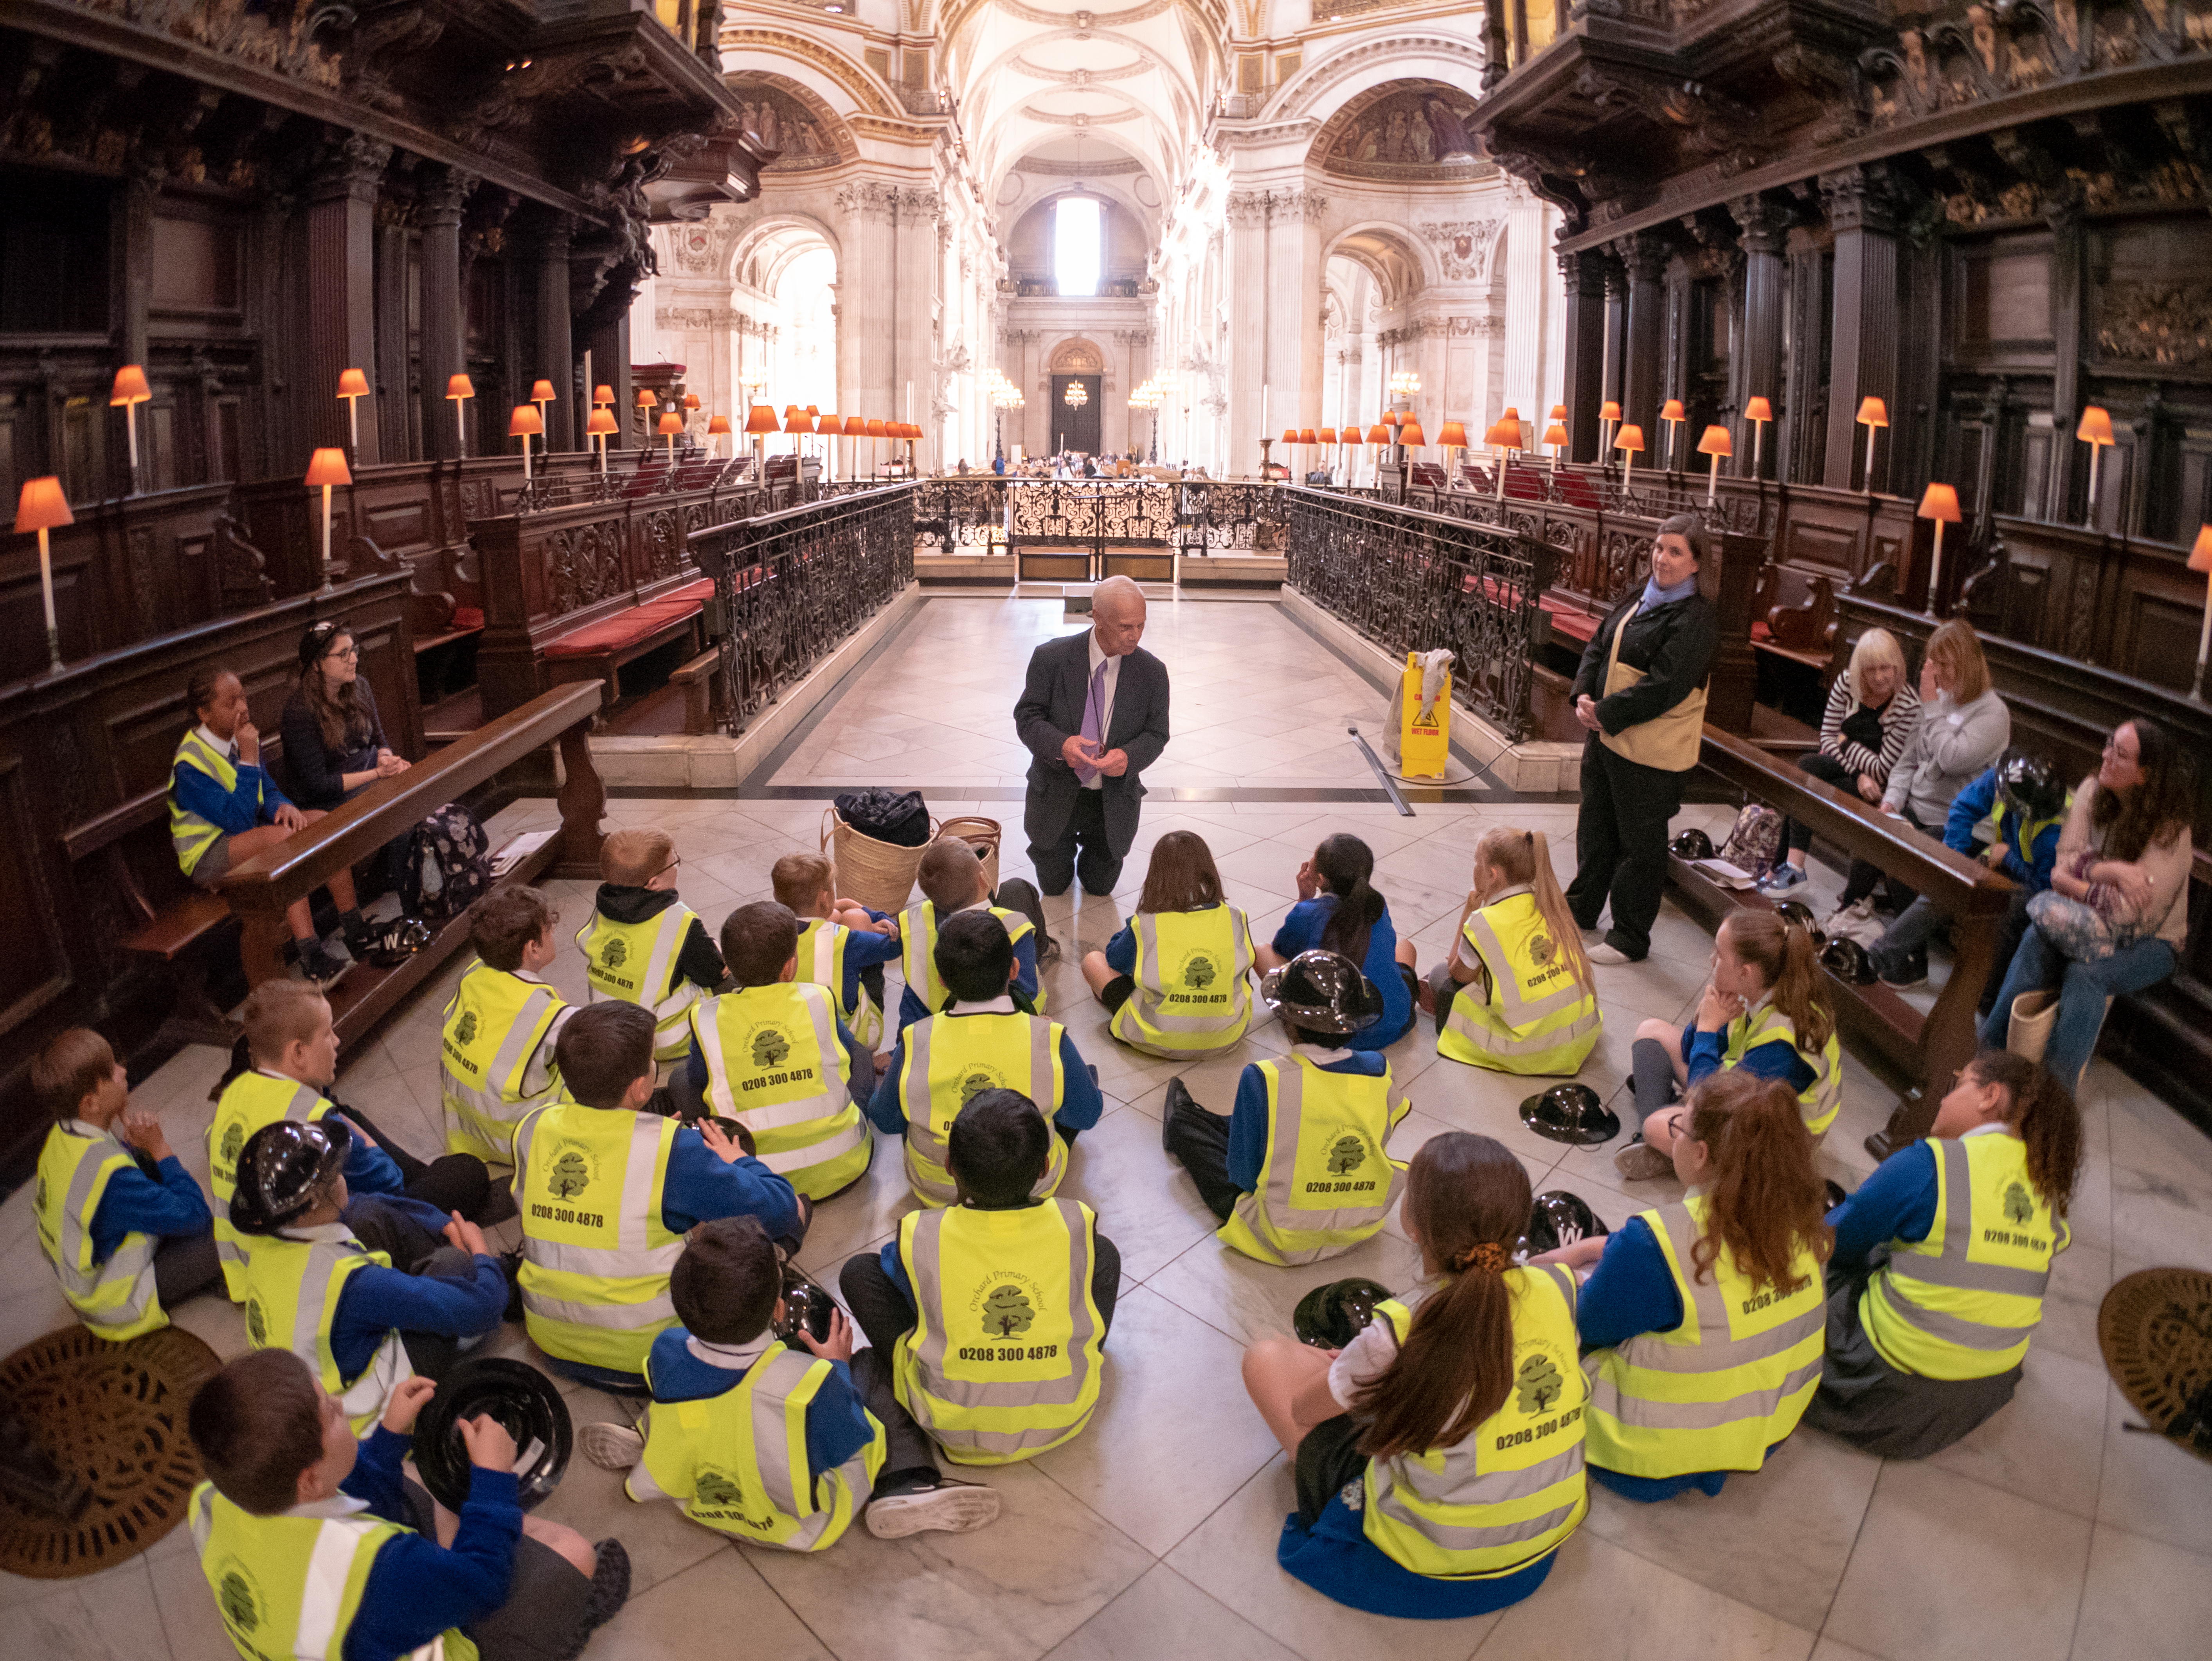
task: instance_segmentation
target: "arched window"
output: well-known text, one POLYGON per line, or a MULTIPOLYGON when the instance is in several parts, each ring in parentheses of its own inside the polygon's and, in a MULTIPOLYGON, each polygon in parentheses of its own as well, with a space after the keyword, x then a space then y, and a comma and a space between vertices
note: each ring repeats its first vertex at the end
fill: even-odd
POLYGON ((1095 296, 1103 265, 1103 226, 1100 200, 1094 198, 1071 194, 1055 204, 1054 229, 1054 269, 1058 294, 1064 296, 1095 296))

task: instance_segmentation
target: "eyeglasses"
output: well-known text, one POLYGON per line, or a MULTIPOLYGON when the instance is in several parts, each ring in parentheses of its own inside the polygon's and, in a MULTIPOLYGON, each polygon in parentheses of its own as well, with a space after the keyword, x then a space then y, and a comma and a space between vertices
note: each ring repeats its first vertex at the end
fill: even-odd
POLYGON ((653 874, 657 876, 676 869, 681 865, 680 855, 672 858, 671 861, 653 874))

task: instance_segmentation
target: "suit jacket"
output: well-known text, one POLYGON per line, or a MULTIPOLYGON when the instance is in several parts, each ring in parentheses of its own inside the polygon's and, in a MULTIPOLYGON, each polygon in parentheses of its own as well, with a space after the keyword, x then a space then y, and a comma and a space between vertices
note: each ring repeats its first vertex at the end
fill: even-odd
MULTIPOLYGON (((1060 753, 1066 739, 1081 733, 1090 676, 1090 630, 1038 646, 1029 662, 1025 687, 1014 711, 1018 736, 1034 757, 1029 770, 1024 828, 1033 846, 1054 843, 1065 830, 1082 787, 1060 753)), ((1139 775, 1159 756, 1169 739, 1169 676, 1163 662, 1139 647, 1121 660, 1109 727, 1101 751, 1121 748, 1130 762, 1123 776, 1102 779, 1103 807, 1109 846, 1117 857, 1125 855, 1134 839, 1144 789, 1139 775)))

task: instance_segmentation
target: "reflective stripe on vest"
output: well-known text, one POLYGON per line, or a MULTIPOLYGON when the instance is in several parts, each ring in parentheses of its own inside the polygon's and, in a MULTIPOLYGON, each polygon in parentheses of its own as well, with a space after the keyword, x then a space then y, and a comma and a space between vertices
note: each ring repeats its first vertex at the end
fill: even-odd
MULTIPOLYGON (((908 908, 899 916, 902 935, 902 969, 907 983, 931 1015, 942 1012, 950 993, 936 970, 933 955, 938 936, 935 907, 925 899, 908 908)), ((1015 946, 1034 931, 1034 925, 1022 914, 1003 907, 988 906, 990 914, 1000 920, 1015 946)), ((1046 1006, 1041 982, 1032 1004, 1040 1013, 1046 1006)))
POLYGON ((1794 1431, 1820 1381, 1825 1350, 1826 1297, 1820 1262, 1802 1240, 1790 1266, 1796 1289, 1755 1288, 1724 1245, 1699 1279, 1693 1250, 1705 1232, 1708 1201, 1695 1195, 1680 1202, 1640 1214, 1665 1256, 1686 1316, 1674 1330, 1638 1334, 1613 1349, 1596 1352, 1585 1363, 1591 1381, 1587 1452, 1590 1463, 1627 1475, 1656 1478, 1715 1470, 1758 1470, 1769 1448, 1794 1431))
POLYGON ((366 1435, 380 1416, 394 1388, 413 1373, 398 1330, 388 1331, 369 1363, 350 1382, 343 1378, 331 1348, 331 1335, 346 1280, 366 1267, 391 1267, 389 1255, 373 1251, 349 1232, 340 1239, 302 1241, 280 1235, 249 1237, 245 1302, 248 1339, 252 1348, 285 1347, 307 1364, 343 1409, 357 1435, 366 1435))
POLYGON ((841 924, 825 919, 804 919, 796 953, 799 979, 827 989, 840 1017, 858 1040, 872 1050, 882 1037, 884 1014, 865 985, 854 977, 854 1001, 849 1007, 844 1003, 845 950, 852 930, 841 924))
POLYGON ((477 961, 465 974, 447 1007, 441 1042, 442 1097, 447 1122, 446 1152, 473 1153, 488 1162, 512 1165, 514 1127, 525 1111, 550 1098, 553 1087, 526 1098, 521 1085, 530 1061, 564 1004, 554 989, 477 961))
POLYGON ((683 1237, 667 1230, 662 1214, 668 1156, 681 1126, 672 1118, 562 1103, 527 1114, 515 1130, 514 1192, 523 1224, 523 1263, 518 1274, 528 1335, 550 1355, 627 1374, 641 1372, 654 1337, 677 1320, 667 1282, 684 1247, 683 1237))
MULTIPOLYGON (((386 1542, 415 1531, 366 1512, 339 1518, 252 1515, 226 1499, 204 1480, 191 1495, 187 1518, 203 1570, 231 1641, 246 1661, 298 1657, 298 1661, 340 1661, 377 1555, 386 1542)), ((412 1661, 442 1654, 443 1661, 477 1661, 476 1645, 457 1629, 412 1652, 412 1661)))
MULTIPOLYGON (((975 1095, 991 1088, 1011 1088, 1027 1097, 1051 1123, 1062 1103, 1065 1082, 1060 1056, 1060 1027, 1039 1017, 1014 1013, 930 1016, 907 1028, 898 1087, 900 1105, 907 1121, 904 1155, 911 1187, 927 1206, 949 1206, 958 1196, 947 1166, 949 1130, 960 1109, 975 1095)), ((1040 1199, 1054 1192, 1066 1171, 1066 1143, 1054 1133, 1047 1170, 1031 1194, 1040 1199)))
POLYGON ((1752 1013, 1735 1017, 1728 1025, 1722 1066, 1735 1068, 1751 1050, 1764 1044, 1785 1043, 1812 1067, 1815 1078, 1796 1098, 1808 1134, 1817 1138, 1826 1132, 1840 1108, 1842 1073, 1839 1039, 1832 1030, 1818 1058, 1809 1057, 1797 1043, 1794 1022, 1769 1003, 1752 1013))
POLYGON ((1243 1037, 1252 1013, 1249 977, 1255 961, 1248 915, 1237 907, 1222 904, 1196 911, 1134 914, 1130 923, 1135 944, 1134 989, 1109 1020, 1111 1035, 1134 1048, 1168 1057, 1202 1054, 1228 1047, 1243 1037))
POLYGON ((2007 844, 2023 865, 2033 867, 2034 861, 2033 850, 2034 843, 2045 830, 2064 824, 2072 807, 2074 794, 2069 791, 2065 799, 2065 811, 2051 818, 2022 823, 2009 836, 2005 829, 2008 818, 2012 816, 2001 797, 1994 804, 1990 818, 1997 841, 2007 844))
POLYGON ((747 989, 704 1000, 691 1013, 691 1027, 709 1074, 704 1098, 714 1113, 738 1120, 752 1133, 760 1160, 811 1200, 834 1195, 866 1171, 873 1150, 868 1128, 850 1092, 851 1061, 839 1038, 831 994, 823 987, 796 981, 747 989))
MULTIPOLYGON (((1578 1359, 1572 1271, 1553 1266, 1504 1271, 1512 1298, 1514 1382, 1500 1408, 1454 1445, 1370 1461, 1364 1479, 1363 1532, 1386 1555, 1413 1573, 1439 1578, 1488 1579, 1514 1573, 1557 1548, 1577 1526, 1588 1507, 1583 1439, 1587 1385, 1578 1359)), ((1394 1299, 1377 1305, 1402 1345, 1413 1324, 1412 1307, 1394 1299)))
POLYGON ((1595 992, 1576 978, 1563 945, 1553 938, 1532 892, 1525 889, 1501 897, 1468 916, 1462 936, 1488 969, 1487 999, 1478 982, 1459 986, 1437 1043, 1439 1053, 1450 1059, 1511 1074, 1530 1075, 1571 1074, 1582 1068, 1603 1026, 1595 992))
POLYGON ((792 1351, 779 1342, 772 1344, 733 1386, 714 1397, 653 1403, 647 1409, 643 1468, 663 1493, 678 1500, 690 1519, 744 1540, 800 1552, 825 1549, 842 1536, 873 1485, 888 1451, 884 1429, 863 1409, 872 1439, 838 1468, 811 1479, 806 1442, 806 1412, 831 1372, 830 1361, 792 1351))
POLYGON ((214 780, 227 794, 236 791, 240 771, 226 752, 216 750, 200 739, 197 727, 185 733, 173 759, 169 811, 172 839, 181 870, 189 876, 209 850, 228 833, 216 824, 183 806, 173 791, 174 768, 186 765, 214 780))
POLYGON ((1394 1081, 1387 1068, 1380 1076, 1329 1072, 1296 1053, 1285 1060, 1255 1063, 1266 1083, 1267 1107, 1267 1147, 1258 1189, 1240 1196, 1218 1233, 1224 1242, 1260 1261, 1279 1264, 1310 1262, 1339 1254, 1377 1232, 1401 1189, 1407 1166, 1389 1158, 1384 1145, 1392 1127, 1410 1108, 1404 1098, 1394 1098, 1394 1081))
POLYGON ((2028 1177, 2025 1144, 1999 1131, 1961 1139, 1929 1139, 1937 1171, 1937 1208, 1927 1238, 1920 1242, 1892 1241, 1890 1262, 1872 1276, 1861 1302, 1861 1320, 1877 1352, 1894 1367, 1923 1377, 1948 1380, 1986 1377, 2008 1372, 2023 1359, 2039 1318, 2051 1258, 2070 1241, 2070 1231, 2054 1216, 2028 1177))
POLYGON ((236 1163, 246 1142, 256 1130, 283 1119, 302 1123, 320 1120, 334 1105, 313 1087, 258 1070, 250 1070, 234 1079, 222 1092, 207 1134, 210 1159, 210 1189, 216 1250, 228 1294, 234 1303, 246 1299, 246 1239, 232 1226, 228 1210, 236 1186, 236 1163))
POLYGON ((1095 1218, 1089 1207, 1061 1198, 1012 1210, 985 1212, 964 1206, 908 1214, 901 1222, 898 1246, 918 1305, 917 1324, 901 1337, 893 1357, 896 1397, 958 1463, 995 1464, 1025 1458, 1068 1441, 1084 1427, 1100 1396, 1103 1323, 1091 1293, 1095 1218))
POLYGON ((653 917, 639 923, 622 923, 597 912, 575 937, 585 959, 587 984, 592 996, 638 1004, 652 1010, 656 1019, 655 1057, 657 1063, 681 1060, 689 1053, 688 1013, 705 993, 696 983, 682 977, 678 968, 682 949, 696 915, 679 903, 671 904, 653 917))
POLYGON ((131 1150, 109 1130, 89 1137, 58 1125, 50 1129, 37 1165, 34 1212, 40 1246, 56 1269, 64 1294, 88 1328, 101 1338, 120 1342, 169 1324, 156 1294, 154 1263, 158 1236, 129 1232, 104 1263, 94 1263, 92 1224, 109 1182, 121 1171, 138 1168, 131 1150))

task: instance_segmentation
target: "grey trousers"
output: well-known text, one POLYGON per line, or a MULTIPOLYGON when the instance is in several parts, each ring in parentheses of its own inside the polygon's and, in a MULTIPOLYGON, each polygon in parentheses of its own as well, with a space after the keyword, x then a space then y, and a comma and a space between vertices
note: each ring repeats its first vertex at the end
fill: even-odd
POLYGON ((1962 1381, 1928 1378, 1895 1369, 1877 1353, 1859 1317, 1859 1300, 1872 1271, 1887 1259, 1879 1250, 1873 1262, 1856 1269, 1829 1266, 1826 1351, 1820 1384, 1802 1421, 1882 1458, 1911 1459, 1929 1457, 1960 1440, 2010 1401, 2022 1373, 2019 1366, 1998 1375, 1962 1381))
MULTIPOLYGON (((516 1543, 508 1599, 498 1610, 466 1628, 466 1635, 477 1644, 483 1661, 561 1661, 578 1650, 592 1582, 551 1548, 526 1534, 516 1543)), ((436 1539, 434 1503, 428 1493, 411 1480, 404 1484, 411 1526, 428 1539, 436 1539)))

